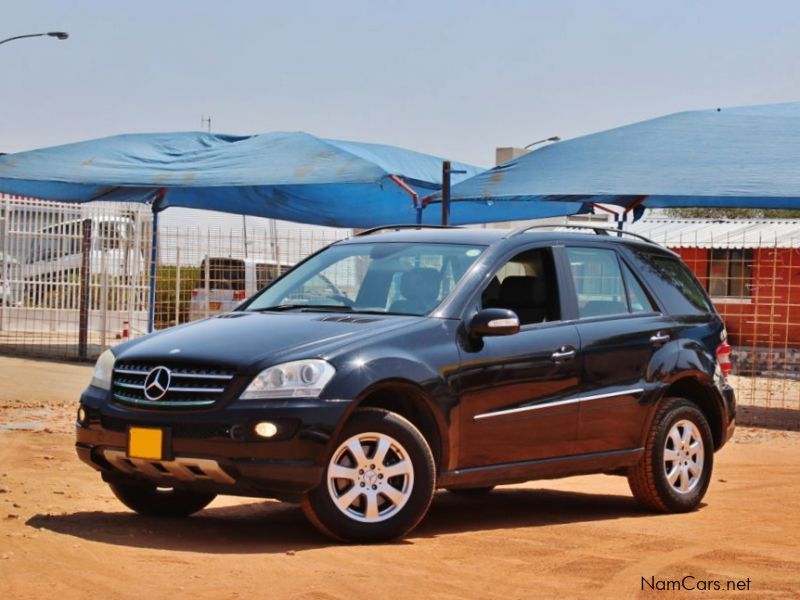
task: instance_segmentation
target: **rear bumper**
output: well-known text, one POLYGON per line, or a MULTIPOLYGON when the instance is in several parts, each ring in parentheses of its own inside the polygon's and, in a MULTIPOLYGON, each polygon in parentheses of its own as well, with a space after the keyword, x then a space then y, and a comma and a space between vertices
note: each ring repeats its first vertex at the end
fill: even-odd
POLYGON ((723 427, 724 429, 722 439, 718 447, 722 447, 733 436, 736 426, 736 401, 735 392, 731 385, 726 382, 721 386, 721 390, 723 397, 725 411, 723 427))
POLYGON ((140 480, 166 486, 224 494, 276 498, 295 502, 321 481, 330 440, 349 402, 295 401, 234 405, 211 411, 184 413, 130 410, 107 403, 104 391, 91 387, 81 396, 81 404, 88 418, 76 424, 76 451, 81 460, 101 472, 106 481, 123 481, 140 480), (128 428, 133 427, 162 428, 168 441, 162 461, 133 459, 127 456, 128 428), (254 431, 255 423, 269 421, 277 425, 278 433, 271 439, 259 438, 254 431))

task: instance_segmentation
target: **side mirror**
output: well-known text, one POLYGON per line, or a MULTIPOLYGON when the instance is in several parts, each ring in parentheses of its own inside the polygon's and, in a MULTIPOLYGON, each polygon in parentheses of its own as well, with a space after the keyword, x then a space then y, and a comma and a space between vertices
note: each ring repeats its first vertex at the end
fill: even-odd
POLYGON ((520 329, 520 324, 518 316, 512 311, 508 309, 498 308, 488 308, 480 310, 469 322, 468 330, 471 337, 494 336, 501 336, 512 335, 518 333, 520 329))

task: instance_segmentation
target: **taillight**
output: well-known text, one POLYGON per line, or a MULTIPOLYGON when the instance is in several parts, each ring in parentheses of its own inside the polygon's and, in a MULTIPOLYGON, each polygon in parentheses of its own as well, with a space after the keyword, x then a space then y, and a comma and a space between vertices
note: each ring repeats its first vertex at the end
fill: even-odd
POLYGON ((725 340, 719 344, 716 350, 717 361, 720 367, 720 369, 724 377, 726 377, 730 374, 732 369, 731 356, 732 347, 725 340))
POLYGON ((199 294, 199 290, 197 289, 193 289, 191 293, 192 297, 197 297, 199 294))
POLYGON ((241 291, 234 291, 233 294, 233 299, 236 300, 244 300, 246 296, 244 290, 239 290, 241 291))

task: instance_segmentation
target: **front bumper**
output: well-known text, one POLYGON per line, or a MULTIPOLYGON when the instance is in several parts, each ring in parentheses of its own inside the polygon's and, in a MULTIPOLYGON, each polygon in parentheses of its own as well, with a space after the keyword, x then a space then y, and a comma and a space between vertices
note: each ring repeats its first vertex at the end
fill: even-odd
POLYGON ((76 423, 76 450, 80 459, 101 472, 106 481, 142 480, 161 485, 222 494, 277 498, 295 502, 321 481, 329 443, 350 403, 313 400, 232 403, 222 408, 206 411, 174 412, 127 409, 108 402, 106 391, 90 386, 81 397, 81 406, 87 415, 84 421, 76 423), (127 456, 128 428, 133 427, 161 428, 169 441, 162 460, 131 459, 127 456), (255 423, 270 420, 279 430, 272 439, 259 438, 254 431, 255 423))

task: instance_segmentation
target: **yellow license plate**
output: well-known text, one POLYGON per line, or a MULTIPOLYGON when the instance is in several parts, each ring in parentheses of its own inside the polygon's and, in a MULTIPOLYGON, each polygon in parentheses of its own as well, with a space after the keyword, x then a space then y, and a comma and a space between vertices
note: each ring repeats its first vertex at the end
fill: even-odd
POLYGON ((162 460, 164 449, 164 431, 160 429, 132 427, 129 429, 128 442, 128 456, 132 458, 137 458, 155 460, 162 460))
POLYGON ((219 310, 221 307, 221 302, 209 302, 209 308, 212 310, 219 310))

